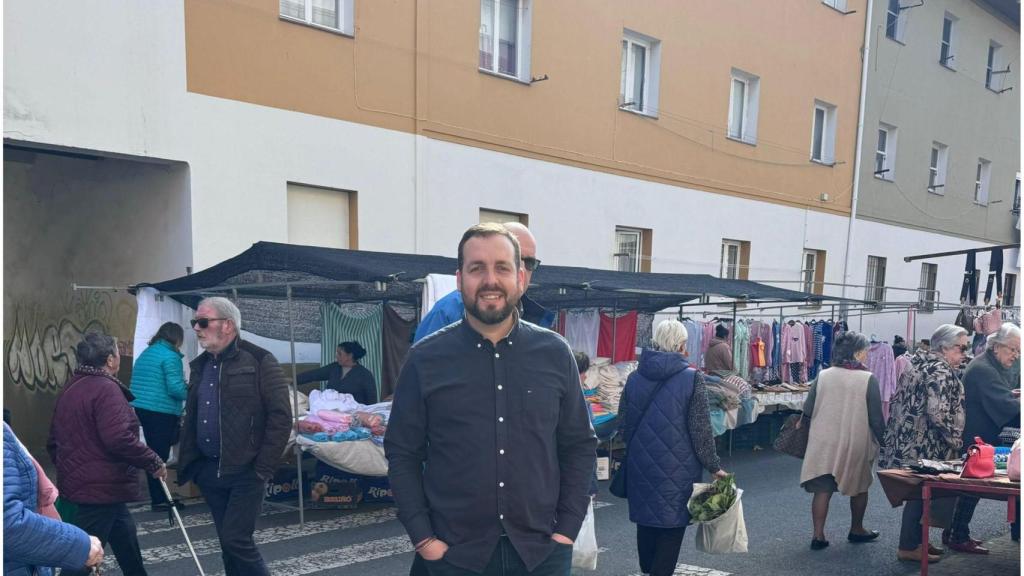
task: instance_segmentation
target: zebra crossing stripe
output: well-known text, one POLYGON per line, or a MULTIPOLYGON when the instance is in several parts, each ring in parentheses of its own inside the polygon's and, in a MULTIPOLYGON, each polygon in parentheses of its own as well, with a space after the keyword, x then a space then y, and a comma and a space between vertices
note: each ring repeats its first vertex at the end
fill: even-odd
MULTIPOLYGON (((287 574, 291 576, 297 576, 315 573, 359 563, 375 560, 415 551, 408 537, 403 535, 356 544, 271 562, 267 566, 270 574, 287 574)), ((226 574, 222 571, 211 574, 210 576, 222 576, 226 574)))
MULTIPOLYGON (((707 568, 679 563, 673 573, 673 576, 731 576, 731 573, 721 571, 709 568, 707 568)), ((639 572, 630 574, 630 576, 642 576, 639 572)))
MULTIPOLYGON (((159 520, 145 521, 136 523, 138 536, 142 536, 146 535, 180 530, 176 523, 172 524, 165 518, 159 520)), ((211 525, 213 524, 213 519, 211 514, 207 512, 184 515, 182 515, 182 522, 186 528, 192 528, 211 525)), ((294 513, 294 510, 284 509, 277 507, 266 506, 261 513, 261 517, 284 513, 294 513)))

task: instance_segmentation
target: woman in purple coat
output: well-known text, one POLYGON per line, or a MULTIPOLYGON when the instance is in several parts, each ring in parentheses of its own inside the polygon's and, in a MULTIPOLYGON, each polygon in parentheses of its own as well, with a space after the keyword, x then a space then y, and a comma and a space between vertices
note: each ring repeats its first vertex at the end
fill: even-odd
MULTIPOLYGON (((76 348, 79 366, 58 397, 47 444, 48 451, 57 468, 57 484, 62 497, 78 505, 75 524, 87 533, 97 537, 104 546, 109 542, 124 575, 145 575, 135 524, 125 503, 140 500, 138 473, 140 468, 157 478, 166 478, 166 467, 157 454, 139 439, 139 422, 129 402, 134 396, 116 377, 121 362, 115 339, 102 333, 89 332, 76 348)), ((64 575, 87 574, 65 570, 64 575)))

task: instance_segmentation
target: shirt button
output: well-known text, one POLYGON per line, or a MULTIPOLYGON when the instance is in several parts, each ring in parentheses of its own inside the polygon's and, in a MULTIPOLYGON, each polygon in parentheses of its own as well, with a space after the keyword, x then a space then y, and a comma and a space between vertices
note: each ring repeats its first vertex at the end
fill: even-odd
POLYGON ((504 483, 503 482, 499 482, 499 487, 504 487, 504 483))
POLYGON ((205 425, 208 421, 204 419, 203 422, 205 425))
POLYGON ((504 516, 505 515, 501 514, 499 515, 499 519, 503 520, 504 516))
POLYGON ((500 449, 499 452, 499 454, 503 455, 506 452, 502 449, 500 449))
POLYGON ((482 347, 482 344, 481 343, 477 343, 477 347, 478 349, 482 347))
POLYGON ((208 437, 205 441, 208 443, 210 442, 210 440, 208 437))
POLYGON ((498 390, 502 390, 503 388, 503 386, 502 385, 498 385, 497 388, 498 390))
POLYGON ((499 353, 495 353, 495 358, 500 358, 500 354, 499 353))
POLYGON ((498 420, 499 422, 503 422, 503 417, 499 417, 498 420))
POLYGON ((206 404, 209 405, 210 403, 210 401, 206 401, 206 404))
POLYGON ((212 388, 214 385, 214 383, 211 382, 210 385, 212 388))

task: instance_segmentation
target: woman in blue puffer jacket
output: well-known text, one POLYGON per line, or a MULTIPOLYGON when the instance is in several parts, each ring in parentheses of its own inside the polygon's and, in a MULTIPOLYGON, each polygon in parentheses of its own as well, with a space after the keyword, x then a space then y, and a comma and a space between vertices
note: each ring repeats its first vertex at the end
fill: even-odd
POLYGON ((103 548, 97 538, 90 536, 78 527, 39 514, 38 497, 38 479, 36 466, 8 425, 4 422, 3 469, 4 515, 3 536, 3 567, 5 576, 28 576, 32 575, 49 576, 54 573, 53 567, 75 570, 100 564, 103 557, 103 548))
MULTIPOLYGON (((135 398, 132 402, 144 433, 146 443, 164 462, 168 459, 171 446, 177 443, 181 416, 187 394, 180 349, 184 339, 184 332, 181 326, 171 321, 162 325, 134 364, 130 389, 135 398)), ((158 480, 147 476, 152 511, 166 510, 170 505, 158 480)))
POLYGON ((637 371, 629 376, 620 400, 618 421, 627 447, 627 494, 630 520, 637 524, 637 546, 641 572, 653 576, 670 576, 675 570, 682 540, 690 519, 687 506, 695 482, 700 482, 705 469, 719 479, 728 475, 721 468, 710 423, 708 402, 703 376, 685 361, 687 330, 677 320, 666 320, 659 324, 654 334, 654 349, 643 350, 637 371))

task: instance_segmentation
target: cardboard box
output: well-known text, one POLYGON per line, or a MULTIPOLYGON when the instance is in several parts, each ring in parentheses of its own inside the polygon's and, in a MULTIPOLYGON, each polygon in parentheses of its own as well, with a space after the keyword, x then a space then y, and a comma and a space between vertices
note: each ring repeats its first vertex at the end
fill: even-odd
POLYGON ((297 470, 294 468, 284 468, 277 470, 273 478, 265 486, 265 499, 272 502, 281 501, 286 501, 297 498, 299 489, 298 475, 297 470))
POLYGON ((181 499, 201 497, 201 493, 196 485, 192 482, 188 482, 181 486, 177 485, 177 469, 173 468, 168 468, 166 482, 171 493, 175 497, 181 499))
POLYGON ((610 480, 610 464, 609 459, 606 455, 605 457, 597 457, 597 476, 598 480, 610 480))
POLYGON ((362 490, 357 481, 353 479, 340 479, 328 475, 312 478, 309 483, 308 500, 310 508, 319 509, 356 509, 362 499, 362 490))
POLYGON ((315 477, 329 477, 341 480, 353 480, 357 482, 362 492, 362 503, 394 503, 394 497, 387 477, 377 477, 352 474, 333 467, 318 460, 316 467, 315 477))

